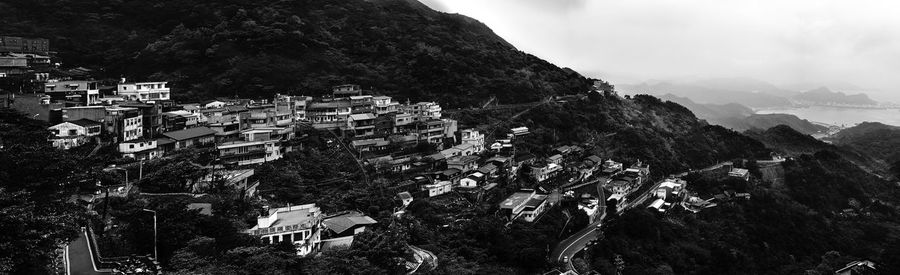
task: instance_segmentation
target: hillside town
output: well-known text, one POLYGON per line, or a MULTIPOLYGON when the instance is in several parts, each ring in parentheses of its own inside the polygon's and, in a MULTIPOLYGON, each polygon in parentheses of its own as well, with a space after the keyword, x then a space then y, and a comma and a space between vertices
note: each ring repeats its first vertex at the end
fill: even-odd
MULTIPOLYGON (((220 184, 241 194, 244 199, 265 201, 259 191, 259 179, 254 176, 255 168, 262 164, 279 160, 291 152, 304 150, 305 138, 311 133, 325 134, 332 146, 345 148, 364 170, 380 174, 401 175, 386 188, 396 195, 396 215, 403 215, 404 209, 416 200, 438 200, 447 196, 496 205, 501 217, 511 222, 538 223, 546 211, 566 201, 576 202, 594 224, 588 228, 598 228, 608 212, 619 213, 630 208, 642 206, 663 213, 677 206, 695 213, 734 198, 749 199, 749 194, 730 192, 706 197, 687 191, 688 182, 676 175, 661 179, 651 179, 650 166, 639 161, 628 165, 590 153, 582 144, 556 144, 549 155, 541 156, 516 151, 520 142, 530 134, 528 127, 513 125, 490 137, 485 132, 495 133, 497 129, 461 127, 457 121, 442 114, 443 108, 438 102, 414 102, 374 93, 354 84, 336 85, 324 96, 311 96, 279 94, 267 99, 213 98, 198 102, 176 102, 178 90, 165 81, 134 81, 124 78, 114 82, 93 80, 88 69, 60 70, 49 63, 47 39, 3 37, 2 78, 17 81, 21 90, 4 94, 4 105, 48 122, 52 146, 65 150, 88 147, 91 155, 103 147, 113 148, 122 162, 111 164, 103 170, 124 172, 124 183, 100 187, 101 191, 83 196, 88 203, 112 196, 169 195, 202 195, 215 185, 220 184), (180 151, 200 148, 213 154, 215 161, 204 169, 210 171, 194 181, 187 194, 168 194, 134 186, 143 176, 143 163, 169 158, 180 151), (499 190, 510 186, 522 187, 505 196, 499 190), (127 174, 139 167, 138 176, 127 174)), ((355 236, 380 222, 353 208, 327 213, 314 203, 298 205, 267 205, 255 224, 244 233, 272 244, 287 242, 294 245, 298 256, 314 256, 322 252, 349 247, 355 236)), ((408 269, 414 271, 424 264, 434 268, 438 259, 424 249, 410 247, 411 251, 422 254, 408 261, 408 269)), ((748 171, 726 163, 703 171, 725 172, 725 176, 749 180, 748 171)), ((99 249, 92 230, 88 227, 84 233, 88 248, 99 249)), ((208 204, 197 203, 187 206, 207 214, 213 211, 208 204)), ((564 264, 578 250, 562 251, 558 259, 564 264)), ((143 260, 149 270, 159 264, 152 255, 143 260)), ((91 255, 93 262, 102 261, 91 255)), ((118 268, 126 265, 119 261, 118 268)))

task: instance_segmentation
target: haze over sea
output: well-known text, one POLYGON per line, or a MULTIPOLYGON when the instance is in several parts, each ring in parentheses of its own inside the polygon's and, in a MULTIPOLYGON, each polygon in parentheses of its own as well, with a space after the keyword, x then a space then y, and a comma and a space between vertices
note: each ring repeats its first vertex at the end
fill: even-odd
POLYGON ((770 109, 758 110, 756 114, 793 114, 800 118, 815 122, 848 127, 864 122, 878 122, 889 125, 900 126, 900 109, 866 109, 813 106, 814 107, 798 108, 770 109))

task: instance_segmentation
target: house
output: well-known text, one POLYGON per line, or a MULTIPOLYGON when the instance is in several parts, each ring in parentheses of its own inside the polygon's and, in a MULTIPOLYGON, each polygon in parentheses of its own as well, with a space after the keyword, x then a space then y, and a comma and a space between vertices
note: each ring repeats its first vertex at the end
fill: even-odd
POLYGON ((212 144, 215 142, 215 136, 216 132, 209 128, 205 127, 196 127, 187 129, 162 133, 163 136, 172 140, 174 145, 171 149, 175 150, 189 147, 193 147, 212 144))
POLYGON ((68 149, 82 145, 88 142, 93 137, 99 136, 102 128, 102 124, 93 120, 85 119, 73 120, 75 121, 64 122, 48 127, 48 128, 54 135, 50 139, 54 147, 62 149, 68 149))
POLYGON ((563 160, 563 156, 559 154, 555 154, 557 155, 553 155, 548 158, 548 162, 554 164, 558 165, 562 165, 563 160))
POLYGON ((477 162, 479 158, 478 156, 455 156, 457 157, 448 158, 447 163, 448 169, 457 169, 464 173, 478 169, 477 162))
POLYGON ((108 130, 116 134, 116 139, 119 141, 128 141, 142 138, 144 133, 143 125, 143 115, 140 109, 136 108, 116 106, 109 106, 105 108, 105 119, 108 130))
POLYGON ((478 168, 477 171, 485 175, 485 177, 490 179, 498 177, 499 173, 499 169, 496 164, 490 162, 478 168))
POLYGON ((438 173, 434 174, 434 179, 438 181, 447 181, 453 184, 458 184, 463 174, 461 170, 453 168, 449 168, 438 173))
POLYGON ((200 103, 200 107, 204 109, 214 109, 223 108, 226 106, 226 102, 221 101, 217 100, 209 100, 200 103))
POLYGON ((485 138, 483 134, 479 133, 479 131, 472 129, 466 129, 461 131, 461 140, 462 144, 468 144, 473 146, 473 149, 476 154, 483 152, 485 150, 484 146, 484 142, 485 138))
POLYGON ((835 275, 857 275, 874 274, 878 274, 877 268, 877 264, 869 260, 857 260, 849 263, 844 267, 835 271, 835 275))
POLYGON ((485 174, 478 172, 474 172, 467 177, 460 180, 460 187, 468 188, 472 188, 477 187, 484 184, 484 183, 486 179, 485 174))
POLYGON ((423 191, 427 191, 428 197, 432 197, 448 193, 452 190, 452 186, 453 184, 449 181, 439 181, 432 184, 426 184, 421 187, 423 191))
POLYGON ((529 128, 525 127, 517 127, 511 129, 511 135, 515 137, 521 136, 529 134, 529 128))
POLYGON ((259 141, 237 141, 221 143, 217 147, 220 158, 224 163, 239 165, 247 165, 263 163, 269 161, 273 161, 279 159, 283 156, 281 144, 279 140, 261 140, 259 141))
POLYGON ((356 114, 349 115, 347 122, 347 130, 355 136, 358 137, 364 137, 371 136, 375 134, 375 115, 371 113, 362 113, 356 114))
POLYGON ((547 206, 547 195, 537 193, 536 190, 530 189, 521 189, 508 197, 500 204, 500 208, 503 213, 509 216, 511 220, 517 219, 519 217, 523 217, 525 221, 532 222, 544 211, 547 206))
POLYGON ((562 166, 554 163, 539 164, 537 163, 531 165, 531 175, 536 181, 541 182, 545 181, 556 176, 559 172, 563 170, 562 166))
POLYGON ((660 212, 665 212, 666 210, 664 207, 665 201, 662 199, 657 199, 649 205, 648 208, 655 209, 660 212))
POLYGON ((126 83, 123 78, 123 81, 117 85, 117 95, 123 96, 126 100, 139 101, 143 102, 148 101, 155 101, 170 100, 170 90, 167 82, 148 82, 126 83))
POLYGON ((86 106, 100 104, 100 98, 99 85, 97 81, 74 80, 69 80, 67 81, 53 81, 49 82, 44 85, 44 93, 50 97, 51 101, 69 104, 76 106, 86 106))
POLYGON ((319 250, 321 239, 321 230, 324 216, 319 208, 314 204, 291 206, 280 208, 270 209, 266 215, 257 218, 257 224, 246 232, 251 235, 259 238, 268 243, 272 244, 280 242, 286 242, 294 244, 298 256, 306 256, 319 250))
POLYGON ((623 169, 623 164, 610 159, 604 162, 603 161, 601 173, 605 175, 613 175, 622 171, 623 169))
POLYGON ((732 168, 728 175, 730 177, 744 179, 742 180, 748 181, 749 179, 750 173, 749 175, 749 170, 740 168, 732 168))
POLYGON ((405 191, 404 192, 400 192, 397 196, 398 198, 401 202, 404 207, 409 205, 414 199, 412 195, 409 192, 405 191))
POLYGON ((238 169, 234 170, 215 170, 201 178, 193 187, 193 192, 198 193, 203 193, 213 188, 224 187, 230 188, 239 192, 246 197, 252 197, 256 194, 259 183, 258 180, 252 181, 248 180, 255 174, 255 169, 238 169))
POLYGON ((686 181, 678 179, 665 179, 659 186, 656 191, 656 197, 664 200, 669 201, 675 198, 679 197, 686 183, 686 181))
POLYGON ((157 158, 161 155, 158 149, 158 140, 154 139, 136 139, 138 140, 123 141, 118 144, 118 152, 122 154, 122 157, 129 157, 138 160, 148 160, 157 158))
POLYGON ((323 237, 328 238, 346 237, 355 235, 364 232, 368 226, 377 225, 377 221, 357 211, 347 211, 342 213, 334 215, 330 215, 325 218, 323 222, 326 231, 323 237))

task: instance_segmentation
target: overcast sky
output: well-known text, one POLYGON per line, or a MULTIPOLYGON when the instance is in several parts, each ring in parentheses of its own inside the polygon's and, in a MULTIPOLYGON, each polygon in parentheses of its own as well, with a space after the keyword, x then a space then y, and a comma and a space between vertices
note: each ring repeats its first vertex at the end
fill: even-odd
POLYGON ((821 83, 846 82, 869 89, 880 90, 869 92, 877 99, 900 100, 900 1, 880 1, 793 0, 789 1, 670 0, 421 0, 436 10, 470 16, 483 22, 516 47, 561 66, 573 68, 586 75, 601 78, 615 83, 635 83, 653 79, 676 79, 718 77, 750 77, 785 86, 795 83, 821 83))

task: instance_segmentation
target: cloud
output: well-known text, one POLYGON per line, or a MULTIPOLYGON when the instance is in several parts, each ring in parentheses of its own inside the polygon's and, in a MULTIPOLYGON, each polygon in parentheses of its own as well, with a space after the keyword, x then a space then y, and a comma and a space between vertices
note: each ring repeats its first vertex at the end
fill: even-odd
MULTIPOLYGON (((438 9, 467 15, 482 21, 516 47, 560 65, 615 82, 690 77, 751 77, 775 83, 816 82, 832 82, 836 79, 860 86, 887 90, 900 89, 900 84, 893 80, 900 72, 900 18, 895 15, 900 3, 886 0, 853 2, 833 0, 757 1, 714 0, 573 0, 559 1, 535 0, 424 0, 438 9)), ((899 101, 900 93, 892 93, 899 101)))

